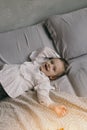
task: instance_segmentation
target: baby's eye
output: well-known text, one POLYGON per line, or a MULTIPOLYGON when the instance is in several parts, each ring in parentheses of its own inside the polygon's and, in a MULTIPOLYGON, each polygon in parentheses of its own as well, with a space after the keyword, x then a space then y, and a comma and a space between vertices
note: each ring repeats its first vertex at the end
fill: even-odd
POLYGON ((54 63, 51 59, 51 64, 55 64, 54 63))
POLYGON ((53 70, 56 71, 56 67, 53 67, 53 70))

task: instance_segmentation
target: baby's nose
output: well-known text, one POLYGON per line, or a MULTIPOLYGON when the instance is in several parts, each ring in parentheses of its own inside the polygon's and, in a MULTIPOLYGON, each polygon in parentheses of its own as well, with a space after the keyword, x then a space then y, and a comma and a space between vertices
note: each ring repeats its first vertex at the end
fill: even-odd
POLYGON ((49 63, 48 65, 51 70, 53 67, 53 65, 49 63))
POLYGON ((49 63, 47 63, 47 69, 50 70, 51 68, 51 64, 49 63))

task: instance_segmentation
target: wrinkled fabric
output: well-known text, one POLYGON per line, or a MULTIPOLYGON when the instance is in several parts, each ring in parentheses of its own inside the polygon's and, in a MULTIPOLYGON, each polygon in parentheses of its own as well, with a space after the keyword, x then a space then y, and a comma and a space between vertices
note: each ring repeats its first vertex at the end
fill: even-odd
POLYGON ((52 90, 50 94, 51 99, 57 104, 60 105, 64 105, 67 107, 68 111, 67 115, 61 118, 58 117, 55 112, 46 107, 45 107, 41 105, 37 102, 37 97, 35 92, 32 92, 30 91, 15 99, 6 99, 1 102, 0 103, 0 130, 59 130, 60 128, 64 128, 64 130, 87 130, 87 98, 80 98, 66 93, 60 92, 56 92, 52 90))

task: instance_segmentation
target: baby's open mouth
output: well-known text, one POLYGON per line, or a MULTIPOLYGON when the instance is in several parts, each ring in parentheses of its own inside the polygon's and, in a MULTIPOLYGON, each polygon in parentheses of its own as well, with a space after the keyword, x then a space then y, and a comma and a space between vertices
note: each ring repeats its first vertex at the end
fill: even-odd
POLYGON ((45 66, 45 68, 48 72, 48 67, 46 63, 45 66))

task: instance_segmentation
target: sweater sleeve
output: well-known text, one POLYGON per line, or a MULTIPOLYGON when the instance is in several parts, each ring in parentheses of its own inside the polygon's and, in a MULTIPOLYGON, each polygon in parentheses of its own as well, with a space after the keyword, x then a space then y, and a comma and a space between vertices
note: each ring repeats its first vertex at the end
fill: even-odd
POLYGON ((55 57, 60 58, 60 57, 55 51, 48 47, 43 47, 45 48, 40 48, 36 50, 31 53, 30 58, 33 62, 34 60, 39 61, 46 58, 57 58, 55 57))
POLYGON ((43 105, 48 107, 50 105, 54 103, 50 97, 49 94, 50 90, 54 88, 50 85, 51 84, 44 82, 46 83, 43 83, 37 86, 36 87, 37 94, 38 102, 43 105))

